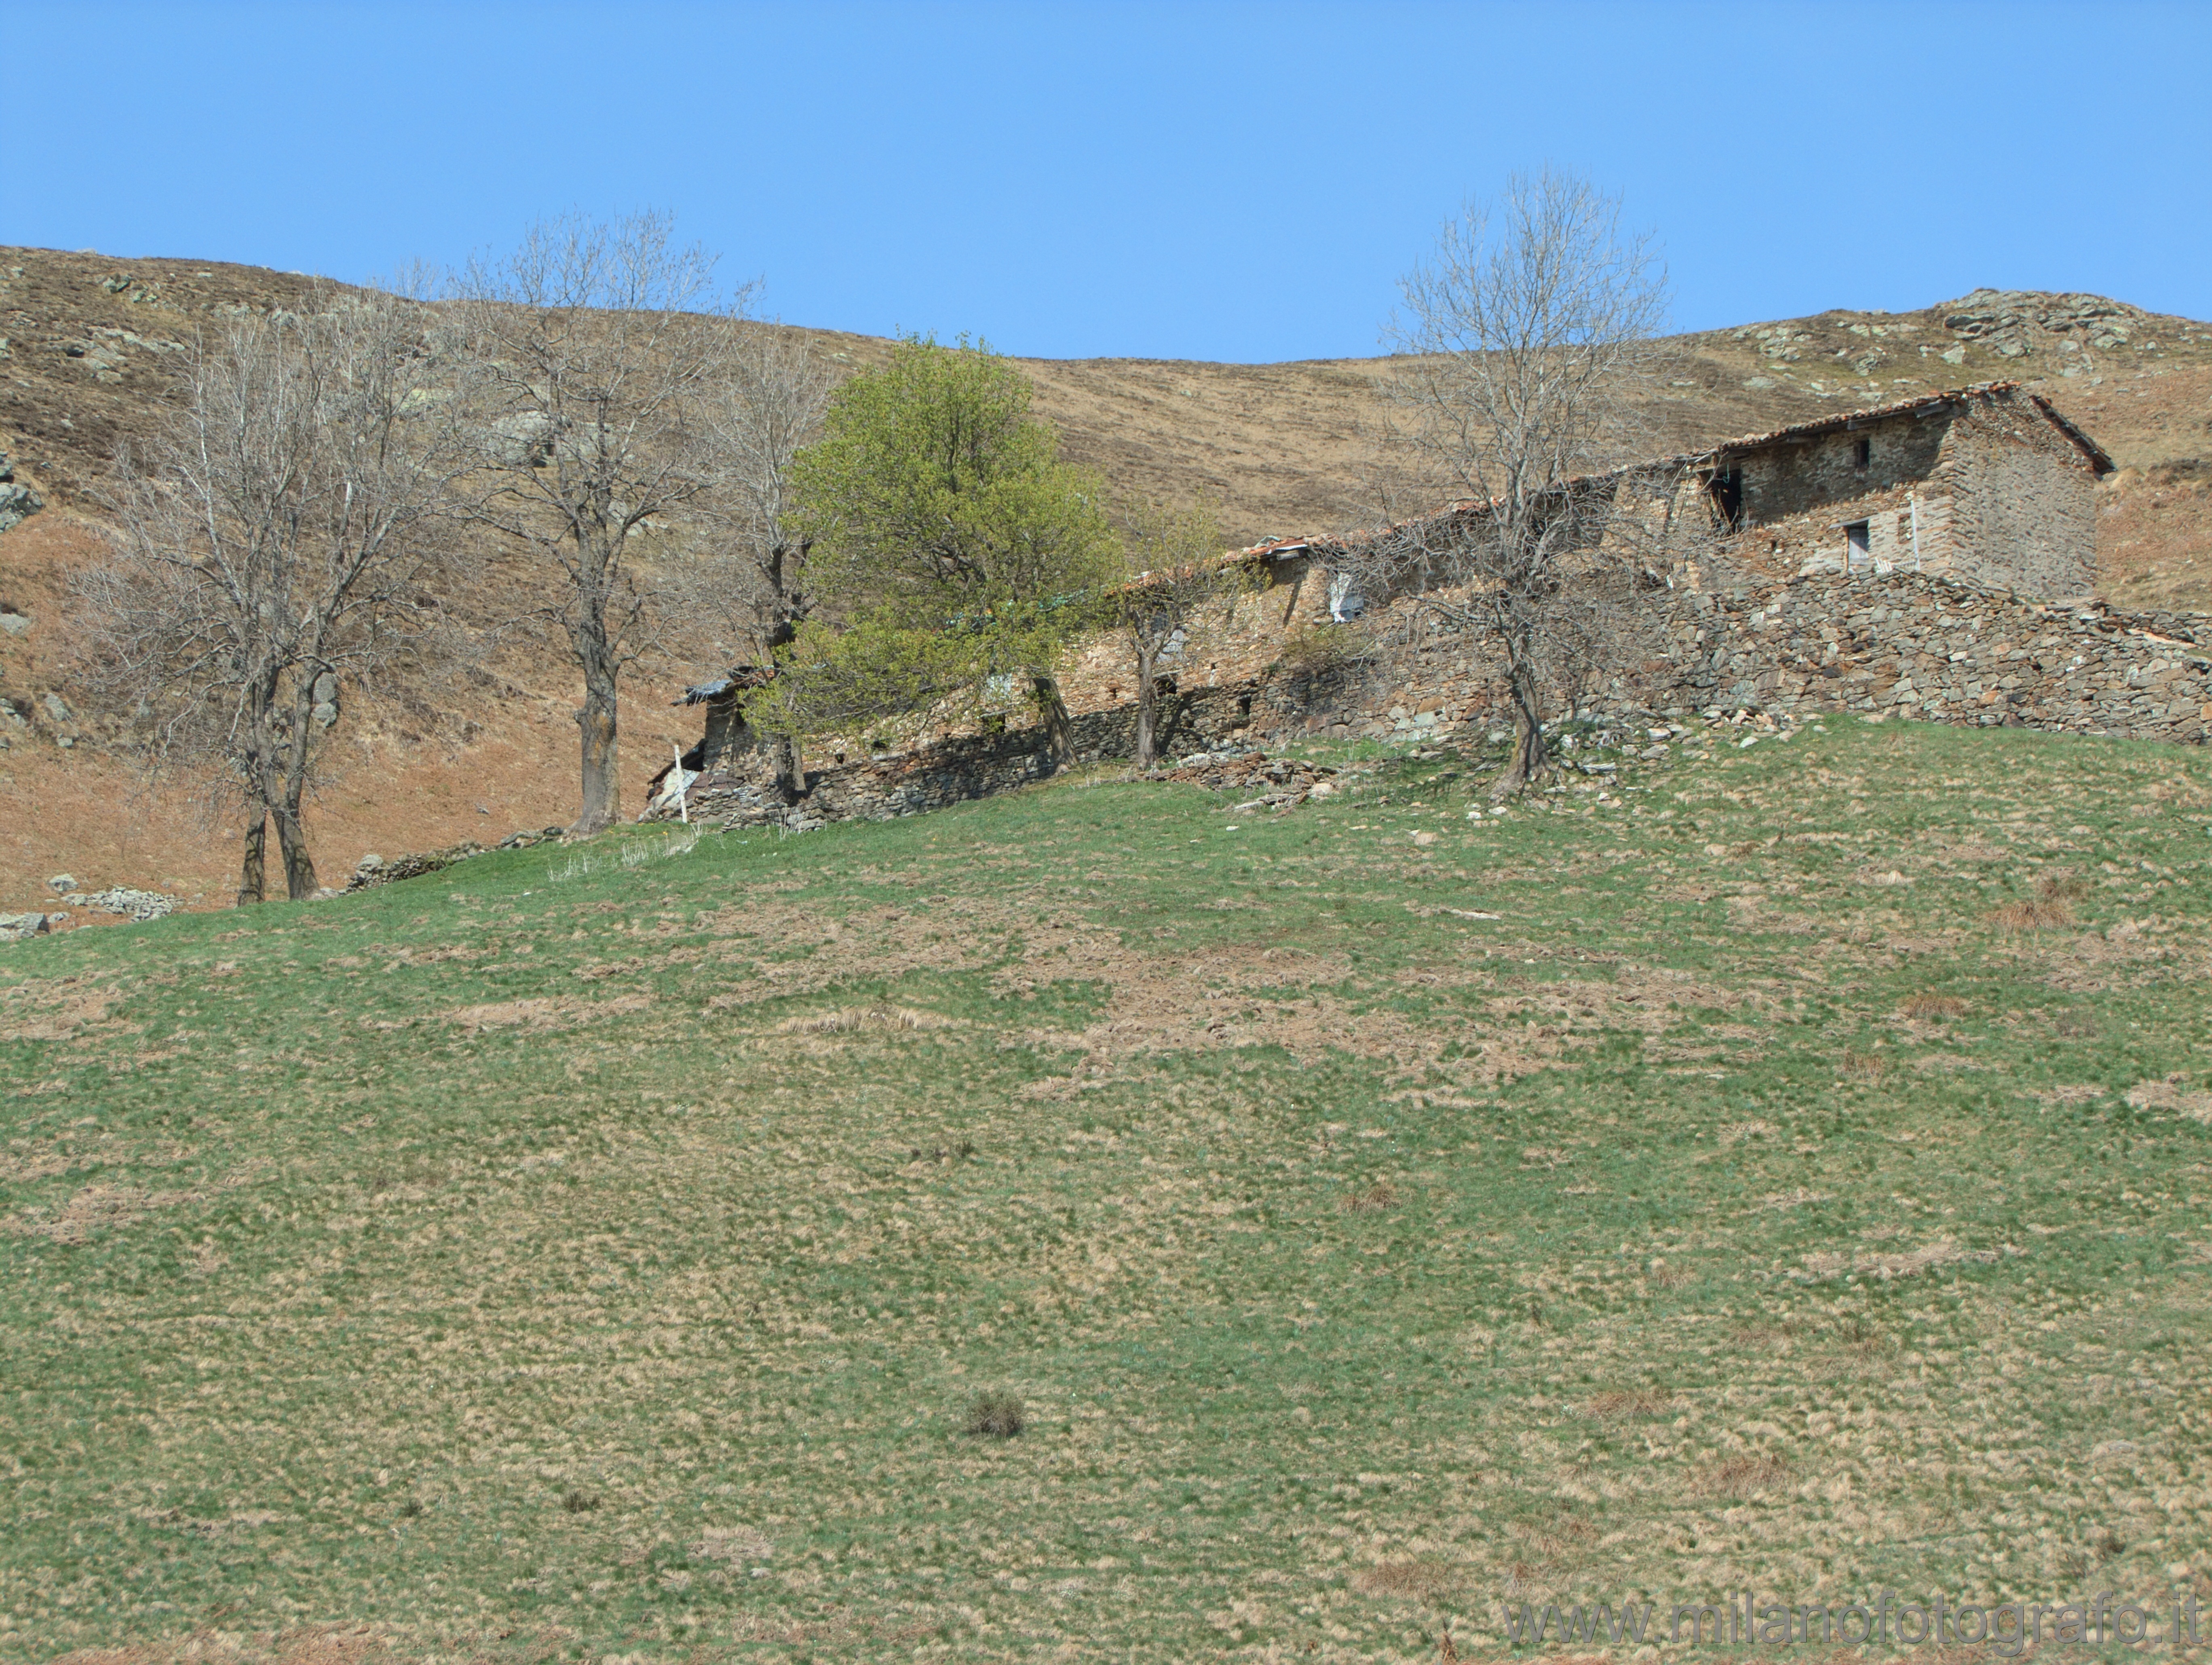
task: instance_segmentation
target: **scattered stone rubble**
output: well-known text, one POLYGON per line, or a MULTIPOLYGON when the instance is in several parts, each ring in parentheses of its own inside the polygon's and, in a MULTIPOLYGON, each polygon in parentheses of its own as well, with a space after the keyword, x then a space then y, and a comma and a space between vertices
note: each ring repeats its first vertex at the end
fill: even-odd
MULTIPOLYGON (((48 876, 46 887, 74 907, 88 908, 141 923, 168 917, 181 905, 178 898, 164 893, 125 887, 112 887, 98 891, 84 892, 76 876, 64 873, 48 876)), ((54 924, 70 923, 71 916, 65 912, 28 912, 0 915, 0 942, 48 934, 54 924)))
POLYGON ((10 459, 5 452, 0 452, 0 533, 9 530, 45 506, 43 499, 28 487, 15 481, 10 459))
POLYGON ((179 907, 179 899, 162 893, 119 887, 96 892, 81 893, 72 897, 72 905, 87 906, 103 912, 125 917, 138 923, 167 917, 179 907))
POLYGON ((1253 794, 1231 807, 1239 811, 1264 808, 1287 809, 1314 797, 1326 797, 1334 793, 1336 770, 1301 760, 1272 759, 1256 749, 1231 748, 1187 755, 1170 768, 1155 772, 1151 778, 1201 785, 1219 793, 1253 794))
MULTIPOLYGON (((374 852, 364 855, 344 889, 349 893, 432 874, 487 851, 487 847, 471 839, 455 845, 434 851, 409 854, 388 860, 374 852)), ((562 837, 565 828, 555 826, 538 829, 519 830, 501 841, 497 850, 521 849, 562 837)))
POLYGON ((2203 743, 2212 725, 2212 620, 2201 615, 2118 614, 2098 601, 2050 606, 1917 575, 1899 574, 1877 584, 1765 585, 1710 597, 1674 628, 1674 650, 1683 683, 1727 706, 1784 711, 1832 709, 1898 714, 1969 726, 2017 726, 2203 743))

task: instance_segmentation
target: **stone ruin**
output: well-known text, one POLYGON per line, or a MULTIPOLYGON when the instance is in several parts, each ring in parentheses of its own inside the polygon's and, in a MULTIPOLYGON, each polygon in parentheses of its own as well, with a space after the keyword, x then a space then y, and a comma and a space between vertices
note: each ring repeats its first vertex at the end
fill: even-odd
MULTIPOLYGON (((1663 575, 1625 619, 1611 660, 1577 685, 1550 689, 1553 708, 1628 727, 1703 710, 1798 717, 1838 711, 2204 743, 2212 719, 2212 616, 2122 614, 2094 598, 2094 482, 2113 465, 2091 439, 2042 397, 1996 383, 1828 418, 1621 471, 1598 482, 1650 527, 1663 575)), ((1222 760, 1309 739, 1419 740, 1505 711, 1503 668, 1486 643, 1440 627, 1419 591, 1370 598, 1352 593, 1340 571, 1347 540, 1278 540, 1236 554, 1255 579, 1224 623, 1194 633, 1163 658, 1162 755, 1197 749, 1222 760)), ((1018 727, 878 751, 807 771, 803 794, 779 781, 742 713, 758 671, 690 693, 708 706, 708 739, 657 778, 644 816, 793 827, 912 814, 1043 779, 1055 770, 1041 727, 1018 727)), ((1101 636, 1062 675, 1079 762, 1129 756, 1133 748, 1134 663, 1125 642, 1101 636)), ((2006 296, 1987 305, 1993 329, 2008 329, 2006 296)), ((2035 298, 2055 319, 2070 298, 2035 298)))

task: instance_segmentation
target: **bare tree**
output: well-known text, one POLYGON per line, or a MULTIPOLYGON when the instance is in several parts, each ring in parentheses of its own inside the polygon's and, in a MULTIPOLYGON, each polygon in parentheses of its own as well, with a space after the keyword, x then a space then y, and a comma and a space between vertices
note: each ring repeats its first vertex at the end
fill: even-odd
MULTIPOLYGON (((773 675, 777 651, 789 645, 814 605, 804 572, 810 545, 790 528, 790 476, 793 460, 818 429, 836 378, 799 334, 760 322, 742 326, 720 381, 705 401, 702 418, 713 444, 714 505, 708 530, 708 552, 686 567, 678 582, 681 605, 717 629, 717 646, 733 660, 729 675, 735 686, 760 687, 773 675)), ((802 762, 795 740, 778 734, 765 738, 787 796, 794 799, 805 792, 802 762)))
POLYGON ((1249 585, 1243 567, 1223 558, 1218 519, 1206 503, 1179 508, 1148 499, 1133 504, 1126 517, 1133 578, 1109 591, 1103 601, 1107 617, 1129 643, 1136 664, 1137 705, 1134 766, 1147 770, 1155 763, 1162 659, 1175 653, 1209 610, 1233 606, 1234 597, 1249 585))
POLYGON ((564 629, 580 673, 580 808, 573 832, 600 832, 619 815, 619 675, 649 641, 651 599, 629 558, 632 538, 709 494, 714 483, 715 436, 705 410, 730 348, 727 313, 740 311, 750 290, 719 300, 712 287, 714 260, 696 246, 676 246, 670 217, 652 213, 606 224, 571 218, 535 225, 504 262, 475 262, 455 281, 453 318, 467 348, 467 406, 480 426, 480 463, 494 481, 483 516, 561 577, 560 595, 545 610, 564 629))
POLYGON ((121 451, 112 500, 118 523, 113 558, 78 582, 91 623, 94 673, 149 724, 149 762, 214 767, 218 796, 243 805, 247 822, 239 900, 264 899, 266 823, 275 821, 288 895, 311 897, 317 881, 301 824, 301 802, 322 769, 325 733, 338 720, 341 691, 415 640, 436 605, 421 586, 434 542, 427 534, 458 457, 416 309, 388 296, 357 293, 325 300, 312 312, 239 318, 194 351, 160 428, 142 455, 121 451))
POLYGON ((1410 589, 1455 625, 1494 639, 1504 659, 1516 728, 1513 758, 1495 787, 1500 797, 1517 790, 1547 766, 1542 694, 1554 644, 1591 628, 1586 613, 1604 586, 1587 572, 1632 524, 1614 513, 1624 479, 1598 476, 1630 451, 1638 391, 1665 306, 1665 275, 1649 239, 1621 230, 1619 203, 1582 180, 1550 172, 1514 179, 1495 205, 1471 205, 1446 226, 1431 257, 1401 281, 1402 306, 1389 330, 1394 346, 1408 355, 1389 387, 1402 418, 1396 433, 1403 493, 1448 506, 1344 544, 1340 572, 1374 605, 1410 589))

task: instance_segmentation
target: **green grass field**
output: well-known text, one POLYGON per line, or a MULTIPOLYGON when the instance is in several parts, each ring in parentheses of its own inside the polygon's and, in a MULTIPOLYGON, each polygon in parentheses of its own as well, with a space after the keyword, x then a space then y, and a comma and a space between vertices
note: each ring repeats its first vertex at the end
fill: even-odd
POLYGON ((1626 775, 1625 802, 1467 821, 1473 765, 1449 756, 1383 762, 1332 802, 1240 818, 1198 789, 1079 779, 923 818, 785 838, 644 832, 496 856, 363 896, 75 935, 0 949, 0 1250, 6 1326, 0 1372, 0 1658, 142 1644, 149 1660, 207 1631, 297 1658, 1412 1660, 1502 1649, 1501 1603, 1571 1599, 1850 1601, 1884 1587, 1997 1601, 2196 1589, 2211 1544, 2212 758, 2183 748, 1838 721, 1820 732, 1626 775), (966 1432, 983 1391, 1019 1398, 1018 1436, 966 1432))

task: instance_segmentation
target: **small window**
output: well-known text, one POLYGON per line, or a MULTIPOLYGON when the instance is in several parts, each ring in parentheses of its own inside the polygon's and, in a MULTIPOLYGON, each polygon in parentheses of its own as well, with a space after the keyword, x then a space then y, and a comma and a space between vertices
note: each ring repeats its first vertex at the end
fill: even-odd
POLYGON ((1854 447, 1854 464, 1856 469, 1863 470, 1869 467, 1871 457, 1871 441, 1869 438, 1861 438, 1856 440, 1854 447))
POLYGON ((1334 622, 1347 622, 1363 616, 1366 602, 1355 588, 1348 575, 1338 574, 1332 578, 1328 594, 1329 618, 1334 622))
POLYGON ((1848 566, 1854 569, 1868 566, 1871 564, 1869 522, 1863 521, 1846 525, 1848 566))

